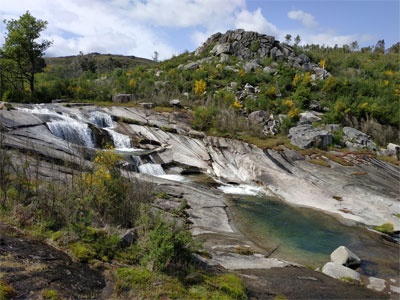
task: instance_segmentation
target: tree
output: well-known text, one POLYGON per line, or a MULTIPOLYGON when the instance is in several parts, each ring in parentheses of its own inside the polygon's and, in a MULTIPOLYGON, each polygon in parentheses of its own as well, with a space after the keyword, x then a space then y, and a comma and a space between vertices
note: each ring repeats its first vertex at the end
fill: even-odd
POLYGON ((296 46, 300 43, 301 39, 299 35, 297 35, 294 40, 296 46))
POLYGON ((158 62, 159 54, 157 51, 154 51, 154 54, 152 58, 154 62, 158 62))
POLYGON ((357 51, 359 48, 358 42, 357 41, 353 41, 351 44, 351 50, 353 51, 357 51))
POLYGON ((378 53, 382 53, 383 54, 385 50, 385 42, 382 38, 382 40, 378 40, 378 42, 376 44, 375 49, 374 51, 378 53))
POLYGON ((4 20, 7 32, 5 38, 5 42, 0 51, 1 58, 8 61, 6 62, 13 65, 11 72, 14 78, 20 79, 22 86, 27 80, 32 94, 34 91, 34 75, 38 72, 45 66, 44 61, 42 58, 44 51, 48 49, 53 42, 44 39, 40 42, 36 42, 40 38, 40 33, 47 27, 47 22, 33 17, 28 11, 17 20, 4 20))
POLYGON ((289 34, 288 33, 285 37, 286 42, 288 45, 291 41, 292 36, 289 34))

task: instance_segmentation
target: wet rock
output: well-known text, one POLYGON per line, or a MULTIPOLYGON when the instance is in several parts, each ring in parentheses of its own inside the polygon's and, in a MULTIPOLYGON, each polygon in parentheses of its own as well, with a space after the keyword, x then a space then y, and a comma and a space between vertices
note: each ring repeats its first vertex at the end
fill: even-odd
POLYGON ((329 262, 324 265, 321 272, 331 277, 338 279, 346 278, 350 278, 357 281, 360 281, 360 274, 357 272, 349 268, 337 263, 333 262, 329 262))
POLYGON ((355 254, 346 247, 344 246, 340 246, 331 253, 330 258, 331 256, 331 261, 335 263, 338 263, 347 267, 355 269, 356 268, 360 265, 361 261, 361 259, 355 254))
POLYGON ((366 288, 373 289, 380 292, 384 290, 386 286, 385 281, 384 279, 377 278, 373 277, 368 277, 369 283, 366 288))
POLYGON ((132 94, 117 94, 112 97, 112 101, 116 103, 126 103, 131 101, 132 99, 132 94))

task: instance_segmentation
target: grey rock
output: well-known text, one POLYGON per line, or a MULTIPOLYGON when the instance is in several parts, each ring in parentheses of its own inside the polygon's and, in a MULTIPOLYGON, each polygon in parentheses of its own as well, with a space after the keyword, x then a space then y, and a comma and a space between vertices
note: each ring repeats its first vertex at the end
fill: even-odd
POLYGON ((192 62, 188 64, 183 67, 184 70, 194 70, 198 68, 199 68, 199 64, 196 62, 192 62))
POLYGON ((327 131, 331 132, 334 131, 338 131, 340 130, 340 126, 337 124, 326 124, 324 129, 327 131))
POLYGON ((390 150, 394 151, 396 154, 400 152, 400 146, 392 143, 390 143, 387 145, 387 149, 390 150))
POLYGON ((321 104, 316 100, 311 100, 309 107, 311 110, 320 111, 321 111, 321 104))
POLYGON ((356 268, 360 265, 361 261, 361 259, 355 254, 346 247, 344 246, 340 246, 332 252, 330 256, 332 262, 338 263, 347 267, 352 268, 356 268))
POLYGON ((277 71, 273 68, 269 66, 267 66, 262 70, 266 73, 273 73, 277 71))
POLYGON ((293 127, 289 130, 289 136, 291 144, 295 145, 302 149, 305 149, 313 147, 324 147, 332 143, 332 135, 328 131, 322 130, 315 128, 310 124, 303 124, 293 127))
POLYGON ((346 278, 350 278, 357 281, 360 281, 360 274, 357 272, 340 264, 332 262, 329 262, 324 265, 321 272, 331 277, 338 279, 346 278))
POLYGON ((386 285, 386 281, 383 279, 378 278, 374 277, 370 277, 368 278, 369 282, 369 285, 368 283, 367 288, 375 290, 379 292, 383 291, 385 289, 386 285))
POLYGON ((255 88, 251 85, 249 83, 245 83, 247 84, 245 85, 244 90, 249 93, 255 93, 255 88))
POLYGON ((224 69, 230 71, 237 72, 235 73, 239 72, 239 70, 232 66, 225 66, 224 69))
POLYGON ((236 82, 231 82, 230 85, 232 88, 236 88, 238 85, 238 83, 236 82))
POLYGON ((121 247, 128 247, 134 243, 136 241, 137 237, 137 232, 135 228, 132 228, 125 231, 125 232, 120 235, 120 239, 119 243, 121 247))
POLYGON ((15 128, 29 126, 34 126, 42 124, 44 124, 44 121, 40 119, 42 118, 37 117, 31 113, 18 110, 14 110, 8 111, 4 110, 0 110, 0 122, 4 127, 9 128, 15 128))
POLYGON ((249 122, 253 125, 257 125, 261 124, 265 122, 267 118, 267 113, 264 111, 255 111, 251 113, 250 113, 248 117, 249 122))
POLYGON ((154 107, 154 104, 152 103, 146 103, 142 102, 144 103, 138 103, 139 105, 146 109, 150 109, 154 107))
POLYGON ((305 123, 309 122, 310 123, 316 122, 320 122, 323 120, 317 116, 316 115, 316 114, 310 111, 306 111, 306 112, 301 113, 301 117, 300 121, 301 123, 305 123))
POLYGON ((130 94, 117 94, 119 95, 115 95, 112 97, 112 101, 116 103, 126 103, 131 101, 132 99, 132 95, 130 94))
POLYGON ((182 105, 179 99, 173 99, 169 101, 169 104, 173 106, 180 107, 182 107, 182 105))
POLYGON ((343 130, 344 135, 345 135, 344 139, 346 143, 347 146, 348 142, 349 142, 353 144, 352 146, 356 148, 366 148, 373 151, 377 151, 378 150, 376 144, 371 141, 369 136, 366 134, 356 129, 349 127, 344 127, 343 130))
POLYGON ((221 54, 220 63, 230 62, 229 61, 229 55, 225 54, 221 54))
POLYGON ((261 68, 261 64, 260 66, 257 61, 253 60, 250 61, 246 63, 245 63, 243 67, 245 72, 247 73, 248 72, 254 71, 259 68, 261 68))
POLYGON ((215 55, 218 56, 222 54, 231 54, 231 45, 228 43, 224 43, 222 44, 216 44, 213 49, 212 49, 210 53, 215 55))

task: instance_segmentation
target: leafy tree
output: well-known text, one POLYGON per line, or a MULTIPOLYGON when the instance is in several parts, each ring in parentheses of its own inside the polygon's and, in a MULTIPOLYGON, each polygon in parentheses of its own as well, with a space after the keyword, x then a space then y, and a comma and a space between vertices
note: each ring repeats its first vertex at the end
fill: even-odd
POLYGON ((357 51, 359 48, 358 42, 357 41, 353 41, 351 44, 351 50, 353 51, 357 51))
POLYGON ((289 34, 288 33, 285 37, 286 42, 288 45, 291 41, 292 36, 289 34))
POLYGON ((385 42, 382 38, 382 40, 379 40, 376 45, 375 48, 375 50, 374 51, 378 53, 384 53, 385 49, 385 42))
POLYGON ((294 40, 296 47, 301 41, 301 39, 299 35, 297 35, 294 40))
POLYGON ((18 78, 22 83, 28 81, 31 92, 34 92, 34 78, 36 73, 40 71, 45 65, 44 61, 42 58, 44 52, 53 43, 47 40, 37 41, 40 36, 40 33, 47 27, 47 22, 33 17, 28 11, 17 20, 4 20, 6 27, 7 33, 5 37, 5 42, 0 51, 1 59, 7 61, 3 63, 13 67, 8 69, 12 74, 12 78, 18 78))

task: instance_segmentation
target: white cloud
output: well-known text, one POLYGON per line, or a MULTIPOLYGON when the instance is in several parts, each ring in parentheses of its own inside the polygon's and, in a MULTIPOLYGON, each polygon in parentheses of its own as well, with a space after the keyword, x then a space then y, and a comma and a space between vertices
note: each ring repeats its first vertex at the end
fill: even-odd
POLYGON ((256 11, 252 12, 247 10, 243 10, 237 14, 235 24, 234 24, 236 28, 240 28, 251 31, 255 31, 260 33, 272 35, 277 35, 279 32, 276 26, 266 20, 262 13, 260 7, 256 11))
POLYGON ((301 21, 305 27, 309 28, 313 28, 317 26, 318 24, 315 20, 314 16, 301 10, 296 10, 298 11, 289 11, 288 13, 288 17, 293 20, 301 21))

